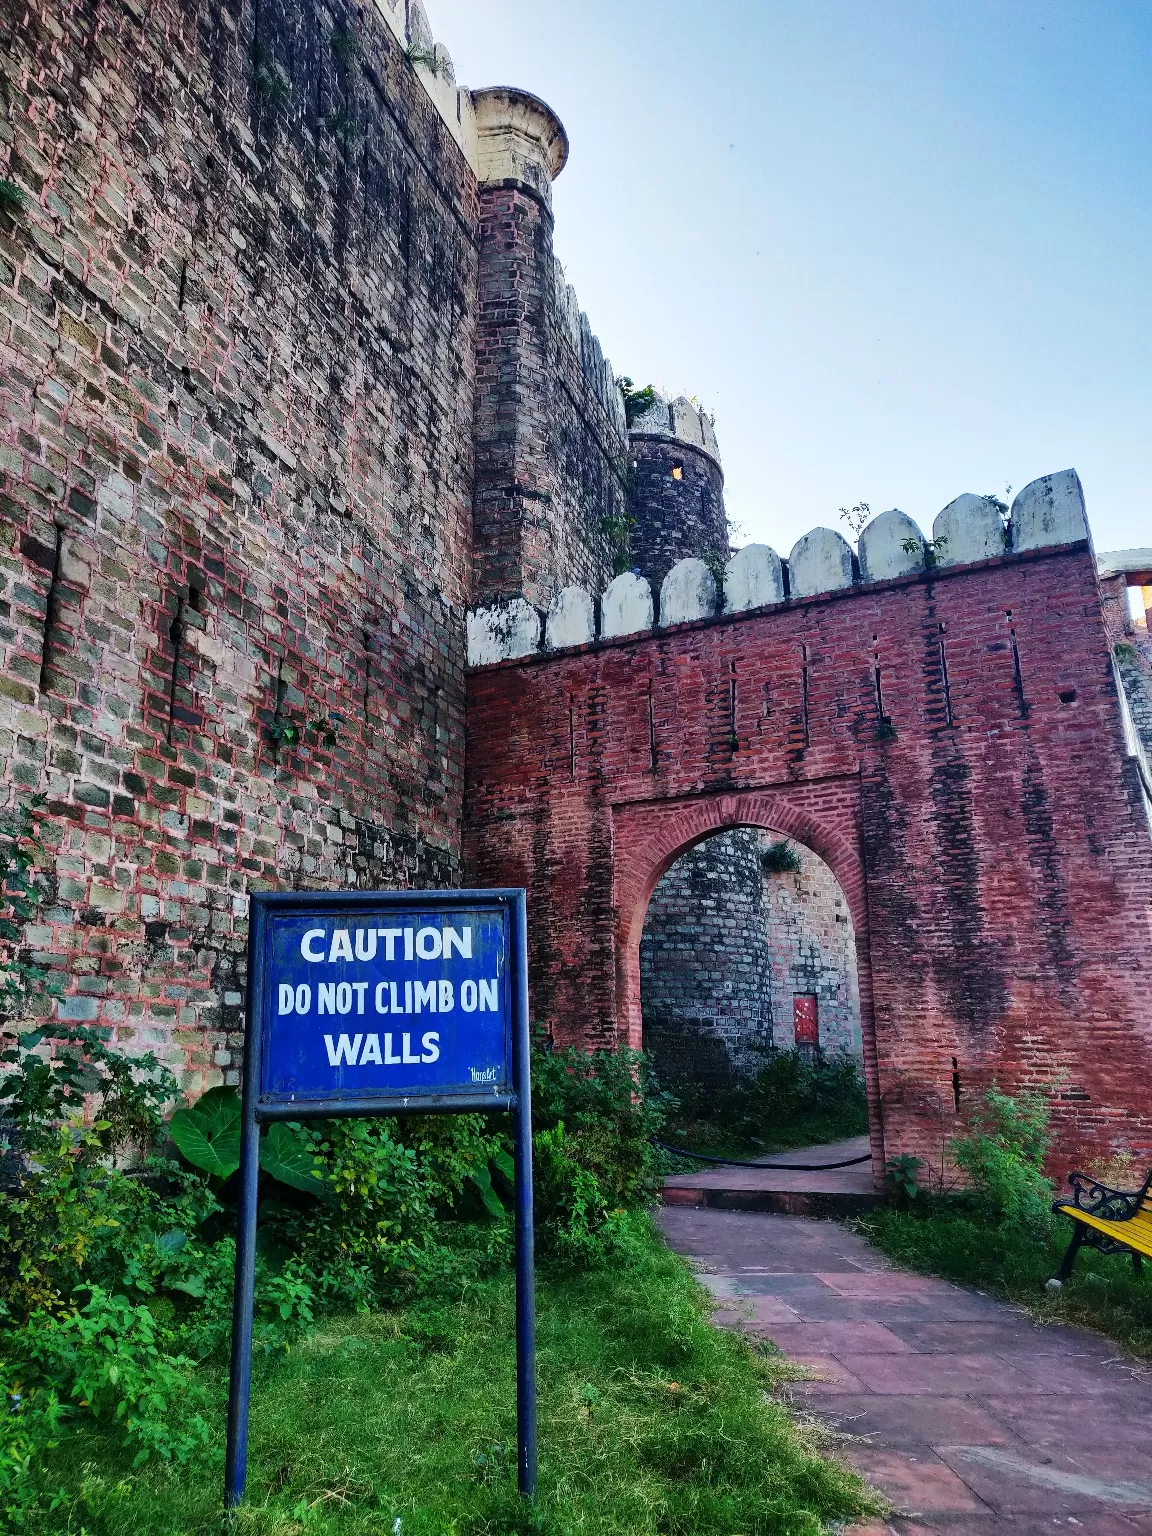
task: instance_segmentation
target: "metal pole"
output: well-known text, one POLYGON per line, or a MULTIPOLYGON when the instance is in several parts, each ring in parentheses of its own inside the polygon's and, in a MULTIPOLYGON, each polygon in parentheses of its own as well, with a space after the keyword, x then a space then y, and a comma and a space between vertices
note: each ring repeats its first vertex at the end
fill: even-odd
POLYGON ((249 969, 247 995, 240 1176, 241 1180, 237 1221, 234 1300, 230 1366, 225 1489, 225 1506, 230 1509, 240 1504, 245 1491, 251 1375, 259 1156, 259 1128, 255 1111, 259 1088, 263 1010, 263 978, 265 914, 260 902, 253 897, 250 913, 249 969))
POLYGON ((515 971, 519 978, 514 1004, 514 1034, 516 1105, 515 1114, 517 1421, 518 1445, 518 1485, 521 1495, 531 1497, 535 1495, 537 1479, 534 1258, 534 1218, 532 1172, 532 1137, 529 1016, 527 988, 527 954, 525 899, 521 892, 512 907, 513 942, 519 959, 515 971))

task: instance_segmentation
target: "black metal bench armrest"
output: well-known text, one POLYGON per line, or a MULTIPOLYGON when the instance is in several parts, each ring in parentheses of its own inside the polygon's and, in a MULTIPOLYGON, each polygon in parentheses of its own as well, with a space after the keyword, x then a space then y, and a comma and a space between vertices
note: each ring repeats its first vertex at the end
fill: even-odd
POLYGON ((1058 1212, 1070 1204, 1100 1219, 1123 1221, 1132 1219, 1140 1210, 1152 1184, 1152 1172, 1140 1191, 1130 1192, 1118 1191, 1081 1172, 1073 1172, 1068 1176, 1074 1199, 1055 1202, 1053 1209, 1058 1212))

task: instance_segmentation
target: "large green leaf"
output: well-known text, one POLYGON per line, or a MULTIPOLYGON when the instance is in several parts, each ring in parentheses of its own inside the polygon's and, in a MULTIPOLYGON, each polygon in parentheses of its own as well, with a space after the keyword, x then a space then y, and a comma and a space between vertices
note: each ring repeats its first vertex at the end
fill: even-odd
POLYGON ((484 1166, 473 1171, 469 1176, 471 1182, 476 1187, 487 1210, 494 1217, 499 1218, 504 1215, 504 1207, 498 1195, 493 1187, 491 1176, 488 1168, 484 1166))
POLYGON ((239 1167, 241 1136, 241 1101, 235 1090, 230 1088, 219 1088, 208 1091, 196 1104, 176 1111, 170 1122, 170 1134, 179 1151, 194 1166, 220 1178, 227 1178, 239 1167))
POLYGON ((269 1176, 293 1188, 322 1197, 328 1193, 328 1187, 320 1164, 303 1134, 289 1123, 273 1122, 261 1140, 259 1158, 261 1167, 269 1176))
POLYGON ((490 1161, 507 1181, 514 1186, 515 1182, 515 1166, 513 1157, 505 1150, 501 1148, 492 1153, 490 1161))

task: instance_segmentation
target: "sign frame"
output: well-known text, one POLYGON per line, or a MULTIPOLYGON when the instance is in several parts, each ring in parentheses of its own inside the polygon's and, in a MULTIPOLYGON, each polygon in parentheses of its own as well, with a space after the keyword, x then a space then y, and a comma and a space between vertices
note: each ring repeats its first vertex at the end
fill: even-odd
POLYGON ((260 1125, 274 1121, 471 1112, 512 1112, 514 1125, 518 1487, 522 1496, 534 1496, 537 1478, 534 1239, 526 898, 523 888, 365 892, 255 892, 251 894, 246 999, 240 1177, 229 1392, 225 1492, 225 1508, 234 1509, 243 1499, 246 1481, 249 1406, 251 1381, 260 1125), (505 1049, 510 1082, 483 1092, 437 1092, 370 1096, 350 1094, 290 1101, 262 1096, 266 998, 272 983, 267 974, 270 921, 277 914, 326 917, 392 908, 429 912, 465 907, 501 913, 507 936, 508 1014, 505 1023, 505 1049))

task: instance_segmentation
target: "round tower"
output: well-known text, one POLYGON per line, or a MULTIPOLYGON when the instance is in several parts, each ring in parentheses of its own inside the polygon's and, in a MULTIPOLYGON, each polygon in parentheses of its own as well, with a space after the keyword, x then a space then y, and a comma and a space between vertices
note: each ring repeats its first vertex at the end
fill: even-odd
POLYGON ((670 402, 659 395, 647 412, 633 422, 630 432, 633 479, 630 510, 633 521, 630 543, 633 567, 649 579, 655 593, 674 564, 688 557, 725 563, 729 556, 729 537, 723 497, 723 473, 711 418, 683 396, 670 402))

